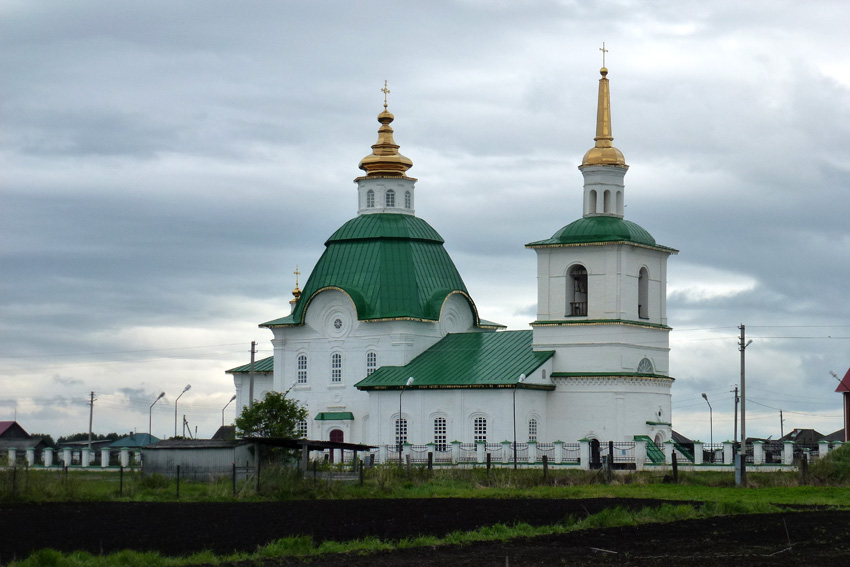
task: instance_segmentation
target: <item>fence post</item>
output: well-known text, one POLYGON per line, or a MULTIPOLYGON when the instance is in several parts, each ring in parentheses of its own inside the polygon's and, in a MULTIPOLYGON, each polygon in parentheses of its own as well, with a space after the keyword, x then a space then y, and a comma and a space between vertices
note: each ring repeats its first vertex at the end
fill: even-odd
POLYGON ((794 445, 793 441, 783 441, 783 465, 794 465, 794 445))
POLYGON ((546 480, 548 475, 548 457, 547 455, 543 455, 542 459, 543 467, 543 476, 544 480, 546 480))
POLYGON ((460 462, 460 450, 461 442, 456 440, 451 442, 452 448, 452 464, 456 464, 460 462))
POLYGON ((733 455, 734 443, 729 441, 723 441, 723 464, 728 465, 734 465, 733 459, 733 455))
POLYGON ((752 442, 753 444, 753 453, 754 458, 753 461, 753 465, 758 465, 763 464, 764 460, 763 442, 759 440, 756 440, 752 442))
POLYGON ((634 439, 635 447, 635 463, 637 471, 643 470, 646 464, 647 458, 646 441, 643 439, 634 439))
POLYGON ((482 441, 478 441, 476 444, 476 459, 478 463, 485 463, 486 446, 486 442, 482 441))
POLYGON ((672 453, 671 460, 673 475, 673 482, 677 484, 678 482, 678 470, 677 455, 674 450, 672 453))
POLYGON ((563 449, 564 441, 556 441, 553 443, 554 447, 554 460, 557 465, 563 463, 563 449))
POLYGON ((428 460, 428 470, 431 471, 433 470, 433 465, 434 455, 433 451, 429 451, 427 454, 428 460))
POLYGON ((579 440, 580 448, 579 454, 580 468, 583 470, 590 470, 590 440, 586 438, 579 440))
POLYGON ((694 459, 694 465, 699 465, 703 464, 704 460, 704 444, 700 441, 694 441, 694 453, 693 451, 694 459))
POLYGON ((361 461, 359 464, 359 483, 361 487, 363 486, 364 482, 364 463, 361 461))
POLYGON ((532 464, 537 462, 537 441, 527 441, 527 459, 528 463, 532 464))
POLYGON ((43 450, 42 456, 45 468, 50 468, 53 463, 53 453, 54 449, 49 447, 48 447, 43 450))
POLYGON ((487 452, 486 455, 486 470, 488 477, 490 472, 491 464, 491 453, 487 452))

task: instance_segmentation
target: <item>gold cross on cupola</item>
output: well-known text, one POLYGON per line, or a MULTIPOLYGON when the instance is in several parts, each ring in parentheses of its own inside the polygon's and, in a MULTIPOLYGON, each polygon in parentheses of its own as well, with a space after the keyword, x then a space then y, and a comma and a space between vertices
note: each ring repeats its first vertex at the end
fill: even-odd
POLYGON ((606 65, 605 60, 605 55, 608 51, 605 47, 605 42, 603 42, 603 46, 598 50, 602 51, 603 57, 603 67, 607 66, 606 65))
POLYGON ((387 82, 385 79, 384 86, 381 90, 384 94, 384 107, 386 110, 387 106, 387 95, 391 92, 387 87, 387 82))

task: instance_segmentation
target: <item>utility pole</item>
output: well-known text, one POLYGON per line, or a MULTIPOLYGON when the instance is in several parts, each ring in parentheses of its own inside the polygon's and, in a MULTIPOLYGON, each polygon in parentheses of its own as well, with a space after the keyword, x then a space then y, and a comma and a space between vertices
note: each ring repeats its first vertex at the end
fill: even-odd
POLYGON ((250 410, 253 406, 254 396, 254 385, 255 377, 254 373, 256 346, 256 342, 252 341, 251 343, 249 379, 249 395, 248 406, 250 410))
POLYGON ((738 386, 736 385, 733 390, 734 394, 734 426, 733 443, 737 446, 738 438, 738 402, 739 404, 738 386))
POLYGON ((88 450, 91 451, 92 439, 92 434, 93 412, 93 407, 95 399, 93 390, 90 394, 90 415, 88 437, 88 450))
POLYGON ((747 445, 746 429, 745 406, 746 399, 745 378, 745 368, 746 362, 745 355, 746 349, 752 342, 752 340, 746 341, 745 326, 742 322, 740 326, 740 337, 739 348, 740 352, 741 398, 741 454, 739 455, 740 461, 740 484, 746 487, 746 467, 747 445))
POLYGON ((784 437, 784 427, 783 410, 781 409, 779 410, 780 416, 780 424, 781 434, 781 438, 784 437))

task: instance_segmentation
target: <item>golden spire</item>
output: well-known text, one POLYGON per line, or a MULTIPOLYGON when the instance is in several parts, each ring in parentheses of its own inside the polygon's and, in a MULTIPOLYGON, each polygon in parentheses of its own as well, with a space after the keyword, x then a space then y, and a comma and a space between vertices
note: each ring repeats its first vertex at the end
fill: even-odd
POLYGON ((381 90, 384 94, 384 110, 377 116, 381 126, 378 131, 378 141, 372 146, 373 152, 361 160, 358 167, 367 173, 366 177, 401 177, 406 178, 405 172, 412 167, 413 161, 397 152, 399 147, 393 140, 393 130, 390 125, 394 118, 393 114, 387 110, 387 95, 390 91, 387 87, 387 81, 381 90))
POLYGON ((608 71, 605 66, 605 55, 608 51, 603 41, 603 46, 600 50, 603 55, 603 67, 599 70, 602 77, 599 82, 597 120, 595 146, 586 152, 582 161, 582 165, 600 165, 627 166, 622 152, 612 145, 613 138, 612 133, 610 103, 609 81, 607 77, 608 71))
POLYGON ((299 277, 301 273, 297 265, 296 266, 296 270, 293 272, 296 276, 296 285, 292 292, 293 296, 293 300, 289 302, 294 304, 294 303, 298 301, 302 293, 299 286, 299 277))

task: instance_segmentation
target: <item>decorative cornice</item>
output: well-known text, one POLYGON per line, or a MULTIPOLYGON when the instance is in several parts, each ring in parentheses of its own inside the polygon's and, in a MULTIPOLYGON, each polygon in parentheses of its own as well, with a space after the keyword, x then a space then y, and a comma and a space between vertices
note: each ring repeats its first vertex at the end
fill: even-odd
POLYGON ((617 325, 650 328, 671 332, 672 328, 666 325, 628 320, 580 319, 578 320, 563 320, 535 321, 530 323, 530 326, 535 327, 560 326, 567 326, 571 325, 584 326, 617 325))
POLYGON ((525 247, 530 249, 547 248, 579 247, 594 246, 621 245, 627 245, 635 247, 648 249, 673 254, 678 254, 679 250, 672 248, 658 245, 654 246, 623 240, 617 241, 590 242, 582 243, 563 243, 541 244, 526 244, 525 247))

